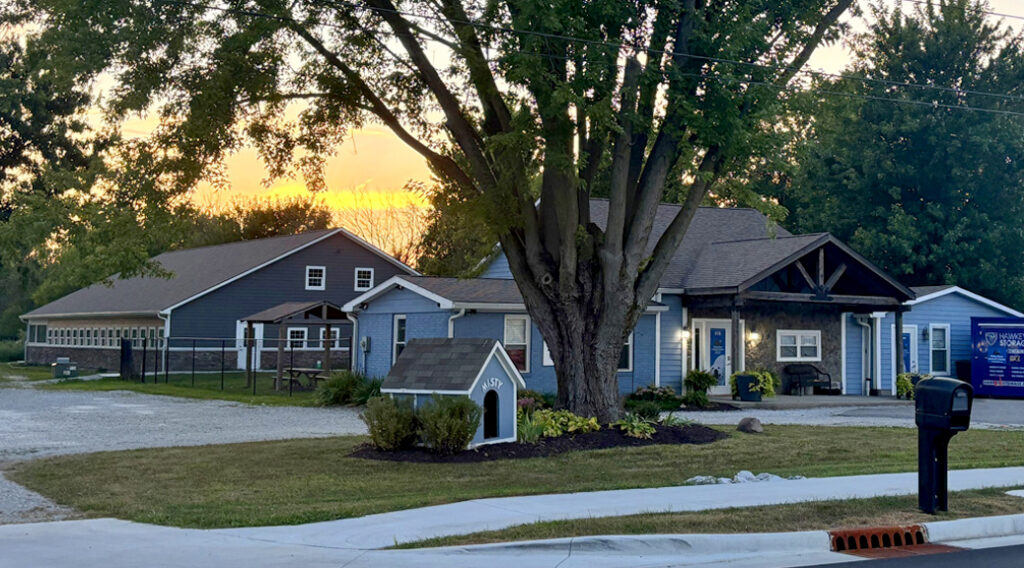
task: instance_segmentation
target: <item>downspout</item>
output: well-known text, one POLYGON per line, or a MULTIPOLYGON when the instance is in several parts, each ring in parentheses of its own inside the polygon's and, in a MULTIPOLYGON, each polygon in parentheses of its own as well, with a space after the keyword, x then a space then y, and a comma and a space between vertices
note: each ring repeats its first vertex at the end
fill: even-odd
POLYGON ((352 322, 353 325, 352 338, 350 342, 350 366, 353 371, 359 372, 363 372, 363 368, 358 363, 358 357, 361 350, 359 345, 358 324, 358 318, 351 313, 346 313, 346 319, 352 322))
POLYGON ((448 330, 447 334, 448 338, 454 338, 454 320, 463 316, 464 316, 466 311, 465 308, 461 308, 456 312, 451 315, 448 320, 448 330))

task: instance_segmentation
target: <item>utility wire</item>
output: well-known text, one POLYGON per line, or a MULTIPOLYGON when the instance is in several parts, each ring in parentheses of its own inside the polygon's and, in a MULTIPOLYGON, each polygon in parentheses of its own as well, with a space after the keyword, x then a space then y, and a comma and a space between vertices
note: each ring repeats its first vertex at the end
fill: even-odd
MULTIPOLYGON (((976 112, 997 115, 1024 117, 1024 112, 978 107, 965 104, 953 104, 886 97, 859 93, 851 93, 814 87, 808 87, 800 91, 874 101, 944 109, 976 112)), ((957 89, 935 85, 873 79, 811 71, 804 72, 840 79, 879 83, 894 86, 929 88, 962 95, 969 94, 992 96, 1024 103, 1024 97, 1005 94, 957 89)), ((254 10, 229 8, 185 0, 155 0, 155 3, 177 4, 234 14, 266 18, 290 24, 298 23, 291 19, 254 10)), ((758 80, 723 76, 710 73, 701 74, 673 72, 678 75, 696 77, 708 80, 730 81, 742 84, 768 86, 780 91, 795 90, 795 88, 758 80)), ((563 41, 578 41, 613 47, 632 47, 625 44, 550 34, 528 30, 501 28, 494 30, 512 33, 535 34, 563 41)), ((793 70, 796 68, 752 63, 720 58, 687 54, 677 54, 682 56, 693 57, 710 61, 777 70, 793 70)), ((336 0, 313 0, 322 5, 344 6, 378 10, 373 7, 336 0)), ((570 57, 547 53, 534 53, 518 50, 520 54, 571 60, 570 57)), ((335 24, 322 23, 318 25, 351 32, 349 28, 335 24)), ((648 52, 675 55, 672 51, 652 49, 648 52)), ((409 16, 421 16, 396 10, 379 9, 409 16)), ((661 73, 673 73, 668 70, 661 73)), ((467 20, 467 25, 474 25, 467 20)))

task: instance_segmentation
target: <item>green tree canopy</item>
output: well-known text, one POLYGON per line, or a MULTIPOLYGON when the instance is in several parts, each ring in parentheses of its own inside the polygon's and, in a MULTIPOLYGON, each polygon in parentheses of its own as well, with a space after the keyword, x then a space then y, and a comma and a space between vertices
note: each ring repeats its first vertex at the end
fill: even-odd
POLYGON ((871 81, 835 80, 816 85, 818 92, 809 91, 804 123, 794 123, 801 138, 794 146, 793 167, 778 179, 762 180, 763 187, 790 210, 789 227, 801 231, 829 231, 852 244, 860 252, 908 285, 957 284, 1016 306, 1024 300, 1024 222, 1024 116, 965 110, 963 106, 1024 113, 1024 57, 1020 35, 986 17, 984 3, 968 0, 945 0, 906 11, 875 8, 875 24, 855 41, 856 60, 846 73, 871 81), (906 81, 929 87, 900 87, 906 81), (867 97, 901 100, 893 103, 867 97))

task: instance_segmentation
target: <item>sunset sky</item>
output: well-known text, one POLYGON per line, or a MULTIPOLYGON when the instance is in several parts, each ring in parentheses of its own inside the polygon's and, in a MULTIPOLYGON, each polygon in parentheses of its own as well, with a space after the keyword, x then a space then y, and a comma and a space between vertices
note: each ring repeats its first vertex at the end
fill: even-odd
MULTIPOLYGON (((422 200, 402 189, 409 180, 429 181, 430 174, 423 160, 383 126, 374 126, 353 132, 329 162, 326 178, 329 191, 322 197, 328 205, 341 210, 364 206, 367 200, 365 196, 383 196, 377 202, 381 206, 415 204, 423 204, 422 200), (356 203, 353 197, 354 192, 364 196, 356 203)), ((301 180, 280 179, 266 187, 262 182, 266 172, 253 149, 245 149, 229 158, 227 162, 231 189, 224 191, 214 190, 210 185, 204 185, 195 192, 194 200, 200 204, 228 203, 234 196, 295 195, 307 192, 301 180)), ((837 45, 819 48, 808 65, 809 69, 838 73, 847 65, 850 55, 845 46, 837 45)), ((1019 0, 991 0, 990 11, 1024 15, 1024 4, 1019 0)), ((150 123, 145 119, 138 119, 133 126, 136 131, 146 130, 150 123)), ((1008 18, 1005 22, 1018 29, 1024 21, 1008 18)), ((863 30, 866 24, 862 20, 853 22, 856 29, 863 30)), ((915 6, 910 3, 905 3, 907 10, 915 6)))

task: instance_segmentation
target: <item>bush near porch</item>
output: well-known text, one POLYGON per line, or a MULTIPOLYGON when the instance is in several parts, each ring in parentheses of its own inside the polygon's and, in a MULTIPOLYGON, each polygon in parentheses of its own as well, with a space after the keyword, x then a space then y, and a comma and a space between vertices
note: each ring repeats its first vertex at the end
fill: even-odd
MULTIPOLYGON (((68 456, 20 463, 5 473, 15 481, 92 517, 112 517, 165 525, 203 528, 307 523, 479 498, 679 485, 694 475, 733 476, 739 470, 814 477, 909 471, 917 470, 916 432, 912 429, 797 426, 767 426, 760 436, 739 435, 732 426, 718 428, 732 436, 708 445, 657 445, 570 452, 550 457, 463 463, 413 463, 360 459, 349 455, 368 439, 361 436, 180 448, 165 448, 68 456)), ((1024 433, 969 430, 952 439, 949 454, 951 468, 1024 466, 1024 433)))

